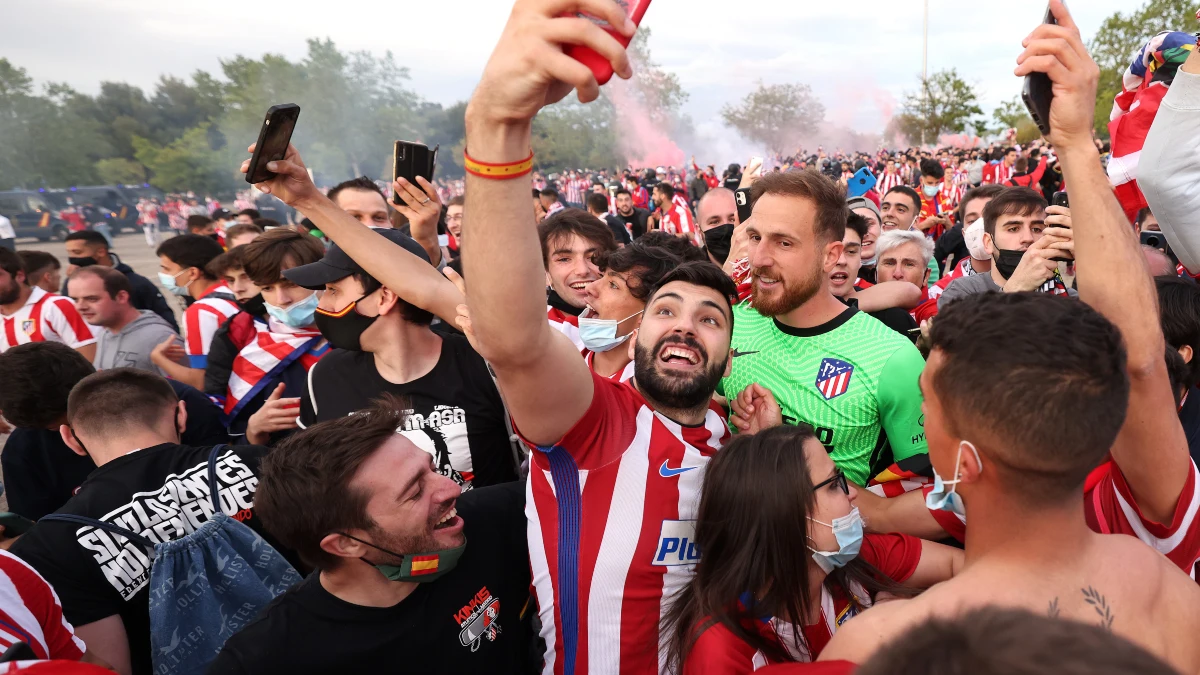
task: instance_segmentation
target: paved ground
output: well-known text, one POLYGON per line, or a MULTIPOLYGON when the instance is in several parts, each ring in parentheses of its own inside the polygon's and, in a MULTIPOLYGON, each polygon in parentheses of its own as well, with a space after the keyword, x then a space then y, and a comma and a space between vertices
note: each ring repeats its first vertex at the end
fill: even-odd
MULTIPOLYGON (((160 290, 174 309, 178 320, 184 307, 181 298, 164 291, 158 281, 159 261, 154 252, 155 248, 147 246, 143 232, 127 232, 114 237, 114 249, 121 261, 129 265, 138 273, 152 281, 160 290)), ((46 252, 56 256, 63 267, 64 281, 66 276, 67 259, 64 242, 52 241, 40 242, 35 239, 17 239, 17 250, 37 250, 46 252)), ((161 232, 160 239, 173 236, 173 232, 161 232)))

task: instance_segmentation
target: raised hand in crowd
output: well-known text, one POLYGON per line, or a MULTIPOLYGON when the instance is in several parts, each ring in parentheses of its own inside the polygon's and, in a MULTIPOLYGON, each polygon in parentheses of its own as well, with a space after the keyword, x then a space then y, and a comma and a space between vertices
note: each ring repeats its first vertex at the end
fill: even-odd
POLYGON ((423 177, 417 176, 418 185, 414 185, 402 177, 396 179, 393 183, 394 194, 399 196, 404 204, 392 204, 397 211, 407 219, 410 225, 410 234, 426 251, 433 265, 438 266, 442 261, 442 251, 438 241, 438 222, 442 207, 442 202, 434 186, 423 177))
POLYGON ((298 428, 297 420, 300 410, 300 397, 282 397, 286 385, 280 383, 275 388, 262 407, 250 417, 246 433, 247 442, 258 445, 268 443, 271 433, 298 428))

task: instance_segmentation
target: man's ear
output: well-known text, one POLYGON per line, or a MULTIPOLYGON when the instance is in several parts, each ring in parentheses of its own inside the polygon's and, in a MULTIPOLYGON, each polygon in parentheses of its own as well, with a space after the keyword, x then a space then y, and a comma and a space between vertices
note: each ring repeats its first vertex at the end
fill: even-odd
POLYGON ((985 231, 982 237, 982 242, 987 252, 992 256, 996 256, 996 251, 993 239, 991 235, 985 231))
POLYGON ((632 360, 636 360, 636 345, 640 331, 640 327, 634 329, 631 333, 628 341, 627 352, 628 357, 632 360))
POLYGON ((399 301, 400 299, 396 294, 386 287, 382 287, 379 292, 378 308, 377 315, 382 316, 398 310, 399 301))
POLYGON ((81 445, 75 435, 67 424, 62 424, 59 428, 60 436, 64 443, 76 454, 87 458, 88 454, 82 444, 81 445))
POLYGON ((735 350, 731 348, 729 352, 726 364, 723 375, 723 377, 727 378, 731 375, 734 352, 735 350))
POLYGON ((320 540, 320 548, 327 553, 342 558, 360 558, 368 552, 368 547, 361 543, 341 533, 330 533, 320 540))

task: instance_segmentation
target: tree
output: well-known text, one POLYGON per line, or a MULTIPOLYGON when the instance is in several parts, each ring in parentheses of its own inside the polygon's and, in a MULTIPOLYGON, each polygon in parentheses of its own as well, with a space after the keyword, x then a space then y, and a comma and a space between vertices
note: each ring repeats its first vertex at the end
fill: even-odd
POLYGON ((1107 138, 1107 127, 1115 97, 1121 90, 1121 77, 1130 64, 1135 53, 1158 32, 1172 30, 1192 33, 1196 31, 1196 9, 1194 4, 1183 0, 1150 0, 1139 9, 1126 14, 1119 12, 1113 14, 1104 21, 1088 46, 1090 52, 1101 71, 1097 94, 1095 123, 1097 133, 1107 138))
POLYGON ((906 93, 901 115, 897 116, 895 129, 914 140, 918 140, 922 143, 935 142, 942 133, 962 133, 970 127, 978 133, 986 132, 986 122, 972 119, 984 113, 977 103, 977 94, 971 85, 959 77, 955 69, 938 71, 922 82, 919 91, 906 93))
POLYGON ((1024 144, 1041 137, 1041 133, 1018 95, 1002 103, 998 108, 993 111, 993 119, 997 125, 990 130, 995 134, 1003 135, 1010 129, 1016 129, 1015 142, 1024 144))
POLYGON ((201 193, 217 194, 228 189, 237 177, 236 166, 228 150, 212 150, 208 140, 209 123, 206 122, 185 132, 180 138, 165 146, 135 135, 131 141, 135 149, 137 160, 152 172, 152 184, 167 192, 181 192, 192 190, 201 193))
POLYGON ((720 112, 726 125, 732 127, 748 140, 766 145, 773 152, 784 153, 795 147, 802 136, 809 135, 817 130, 824 118, 825 109, 822 103, 817 99, 808 85, 794 83, 766 85, 760 79, 755 90, 746 96, 738 106, 726 104, 720 112))

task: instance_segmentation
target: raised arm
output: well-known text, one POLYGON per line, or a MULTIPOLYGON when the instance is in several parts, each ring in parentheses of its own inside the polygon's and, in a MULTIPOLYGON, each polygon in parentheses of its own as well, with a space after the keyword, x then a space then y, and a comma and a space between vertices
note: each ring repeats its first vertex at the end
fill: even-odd
MULTIPOLYGON (((588 411, 594 390, 589 369, 569 341, 550 327, 545 315, 545 275, 526 178, 502 179, 483 178, 467 172, 463 232, 469 244, 463 247, 463 263, 472 325, 482 356, 491 363, 513 418, 527 440, 542 445, 555 443, 588 411)), ((590 69, 563 53, 562 44, 586 45, 609 60, 622 78, 632 75, 622 44, 591 21, 573 16, 579 11, 604 19, 628 36, 635 30, 618 4, 609 0, 518 0, 466 110, 466 151, 473 161, 495 165, 519 164, 530 156, 532 119, 543 106, 565 97, 574 87, 582 103, 596 99, 600 89, 590 69)))
POLYGON ((1164 341, 1157 309, 1157 295, 1140 247, 1102 168, 1091 134, 1099 69, 1087 52, 1075 23, 1060 0, 1049 3, 1060 25, 1041 25, 1025 40, 1026 49, 1018 59, 1017 76, 1043 71, 1052 79, 1054 98, 1050 113, 1051 141, 1057 151, 1065 182, 1072 196, 1072 215, 1079 298, 1093 306, 1120 329, 1127 352, 1131 387, 1126 420, 1110 452, 1123 473, 1143 515, 1158 522, 1169 523, 1191 468, 1187 441, 1176 412, 1164 358, 1164 341))
POLYGON ((1200 194, 1195 188, 1200 176, 1200 51, 1193 51, 1178 71, 1174 80, 1162 101, 1142 150, 1138 168, 1138 184, 1169 242, 1172 250, 1189 270, 1200 272, 1200 194))
MULTIPOLYGON (((433 267, 354 218, 337 206, 316 188, 310 179, 303 161, 294 147, 289 146, 285 159, 268 164, 277 177, 256 186, 261 190, 273 194, 308 217, 318 228, 370 274, 408 303, 430 312, 453 325, 457 315, 456 308, 463 300, 462 294, 433 267)), ((242 172, 247 171, 247 159, 242 166, 242 172)), ((254 145, 247 149, 252 153, 254 145)))

